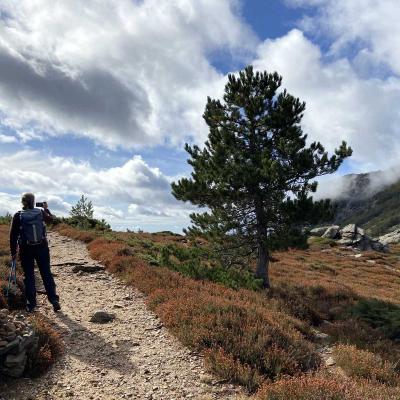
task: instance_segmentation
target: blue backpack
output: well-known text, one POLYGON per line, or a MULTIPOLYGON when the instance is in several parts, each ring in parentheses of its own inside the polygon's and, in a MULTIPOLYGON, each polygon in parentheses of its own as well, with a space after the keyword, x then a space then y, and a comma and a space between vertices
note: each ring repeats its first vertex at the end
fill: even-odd
POLYGON ((20 237, 22 243, 30 245, 37 245, 42 243, 46 236, 45 227, 44 225, 42 211, 36 208, 32 208, 34 209, 29 209, 20 211, 20 223, 21 221, 20 230, 21 228, 20 237))

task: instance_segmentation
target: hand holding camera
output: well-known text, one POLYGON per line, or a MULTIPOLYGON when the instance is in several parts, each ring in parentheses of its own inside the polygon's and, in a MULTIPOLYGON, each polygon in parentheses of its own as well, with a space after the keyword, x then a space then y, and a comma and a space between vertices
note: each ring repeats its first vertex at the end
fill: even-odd
POLYGON ((46 210, 47 208, 48 210, 48 205, 46 201, 42 202, 37 202, 36 205, 37 208, 42 208, 46 210))

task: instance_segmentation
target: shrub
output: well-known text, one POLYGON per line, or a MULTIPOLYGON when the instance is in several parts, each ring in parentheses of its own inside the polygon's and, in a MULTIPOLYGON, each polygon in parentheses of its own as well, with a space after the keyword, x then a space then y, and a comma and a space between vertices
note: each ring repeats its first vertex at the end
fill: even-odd
POLYGON ((337 321, 323 327, 323 332, 329 335, 333 342, 342 344, 353 345, 360 349, 368 350, 380 355, 384 359, 394 362, 397 362, 400 357, 400 350, 396 343, 385 337, 382 332, 371 327, 361 320, 351 318, 341 321, 337 321))
POLYGON ((382 360, 380 357, 368 351, 362 350, 358 350, 355 346, 345 345, 340 345, 335 347, 334 352, 334 357, 338 366, 342 368, 348 376, 353 377, 366 379, 392 385, 399 383, 399 378, 395 370, 395 365, 387 361, 382 360))
POLYGON ((54 229, 62 235, 70 237, 76 240, 80 240, 86 243, 89 243, 95 239, 99 236, 98 232, 93 230, 89 231, 81 230, 73 227, 66 224, 55 225, 54 229))
POLYGON ((281 283, 270 289, 267 296, 278 300, 281 310, 289 313, 295 317, 308 322, 313 325, 319 325, 322 320, 331 319, 335 317, 342 311, 346 309, 354 300, 356 296, 351 290, 338 288, 334 287, 330 288, 322 286, 308 286, 302 287, 285 283, 281 283))
POLYGON ((148 304, 159 316, 167 327, 185 344, 200 351, 206 351, 208 362, 214 371, 218 371, 253 390, 265 379, 274 379, 281 375, 291 375, 304 371, 315 370, 319 365, 320 359, 313 345, 305 339, 304 335, 311 336, 308 325, 276 310, 275 303, 268 300, 263 294, 242 289, 234 290, 215 283, 190 279, 165 267, 151 267, 144 260, 132 255, 124 255, 126 246, 123 242, 96 239, 88 245, 92 256, 102 261, 111 272, 117 273, 148 296, 148 304))
POLYGON ((38 350, 36 356, 31 362, 29 366, 28 374, 32 376, 36 376, 47 370, 57 359, 63 353, 63 344, 60 335, 52 328, 50 324, 45 318, 39 314, 37 314, 31 317, 31 322, 35 331, 38 336, 38 350))
POLYGON ((213 372, 219 376, 232 382, 243 385, 245 387, 251 392, 257 389, 266 379, 255 369, 248 365, 244 365, 222 349, 214 350, 209 349, 204 352, 206 366, 213 372))
POLYGON ((10 225, 12 220, 12 215, 10 213, 6 213, 6 215, 2 216, 0 216, 0 225, 10 225))
POLYGON ((362 400, 399 400, 399 392, 397 388, 389 388, 382 385, 374 385, 367 381, 358 381, 337 377, 339 376, 331 377, 304 375, 299 377, 284 379, 270 384, 266 384, 258 393, 257 398, 261 400, 362 400))
POLYGON ((158 260, 160 265, 164 266, 197 280, 205 280, 220 283, 228 287, 237 289, 240 288, 245 288, 253 290, 259 290, 262 286, 262 280, 255 278, 252 271, 232 267, 228 268, 223 267, 218 261, 213 260, 207 249, 196 247, 190 248, 186 248, 179 246, 170 244, 161 247, 158 260))
POLYGON ((107 232, 111 231, 111 227, 104 219, 100 220, 98 219, 81 216, 74 216, 72 217, 68 217, 56 218, 52 225, 65 224, 83 230, 93 230, 98 231, 107 232))
POLYGON ((400 339, 400 306, 387 302, 382 301, 375 299, 363 299, 353 306, 351 310, 351 315, 365 322, 370 326, 379 330, 387 337, 398 342, 400 339))

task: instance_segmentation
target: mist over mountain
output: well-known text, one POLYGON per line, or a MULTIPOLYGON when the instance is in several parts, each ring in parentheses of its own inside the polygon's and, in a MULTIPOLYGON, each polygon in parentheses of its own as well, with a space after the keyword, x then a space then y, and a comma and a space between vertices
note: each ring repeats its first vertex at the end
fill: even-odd
POLYGON ((342 226, 347 224, 354 223, 364 228, 370 235, 375 236, 384 234, 399 227, 400 223, 400 178, 399 170, 394 168, 386 171, 376 171, 368 173, 358 174, 350 174, 340 178, 335 181, 325 182, 321 185, 321 189, 318 193, 318 197, 330 197, 337 208, 334 220, 335 223, 342 226))

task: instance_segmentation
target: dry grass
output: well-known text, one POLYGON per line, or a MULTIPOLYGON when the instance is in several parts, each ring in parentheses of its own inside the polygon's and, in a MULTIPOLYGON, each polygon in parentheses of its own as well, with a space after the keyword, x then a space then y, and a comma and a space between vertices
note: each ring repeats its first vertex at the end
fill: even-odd
POLYGON ((28 374, 32 376, 38 376, 50 368, 56 361, 63 352, 64 346, 60 334, 54 330, 44 316, 37 314, 30 318, 32 324, 39 338, 37 355, 29 367, 28 374))
POLYGON ((355 346, 345 345, 340 345, 335 347, 333 354, 338 366, 342 368, 349 377, 362 378, 394 386, 400 383, 398 375, 396 371, 396 366, 390 362, 382 360, 382 358, 369 351, 361 350, 357 349, 355 346))
POLYGON ((185 344, 205 353, 212 370, 219 372, 224 376, 244 385, 251 391, 256 389, 262 381, 269 378, 274 379, 282 375, 290 375, 316 369, 320 361, 313 344, 306 339, 312 336, 308 325, 278 310, 277 304, 259 293, 246 290, 233 290, 214 283, 197 281, 183 276, 166 268, 149 266, 146 262, 126 252, 126 245, 120 242, 97 239, 89 244, 89 249, 92 256, 102 261, 111 272, 121 275, 126 281, 148 295, 148 304, 159 316, 167 327, 185 344))
POLYGON ((20 309, 24 307, 23 286, 23 275, 21 270, 18 265, 17 272, 17 283, 18 289, 16 295, 10 295, 10 299, 7 299, 6 294, 6 290, 8 283, 8 279, 10 268, 10 258, 9 235, 9 225, 0 224, 0 308, 20 309))
POLYGON ((65 224, 61 224, 54 227, 54 229, 58 231, 61 235, 67 236, 73 238, 73 239, 82 241, 86 243, 89 243, 97 237, 98 237, 98 233, 94 231, 86 231, 77 229, 65 224))
POLYGON ((398 388, 393 388, 382 385, 377 385, 365 380, 359 381, 344 378, 340 379, 330 376, 312 376, 304 375, 304 376, 287 379, 283 379, 274 383, 265 385, 258 393, 257 399, 262 400, 398 400, 400 397, 400 392, 398 388))
POLYGON ((360 297, 373 298, 400 304, 400 264, 399 259, 400 252, 398 247, 394 247, 392 253, 387 254, 372 252, 364 252, 361 258, 354 258, 357 252, 327 245, 312 245, 308 250, 293 250, 274 253, 274 257, 277 261, 271 265, 271 280, 275 286, 280 283, 301 286, 315 286, 316 282, 323 287, 350 290, 360 297), (374 264, 366 261, 368 260, 374 261, 374 264))

